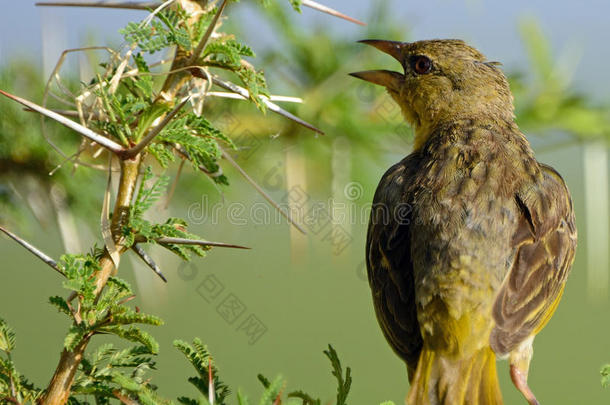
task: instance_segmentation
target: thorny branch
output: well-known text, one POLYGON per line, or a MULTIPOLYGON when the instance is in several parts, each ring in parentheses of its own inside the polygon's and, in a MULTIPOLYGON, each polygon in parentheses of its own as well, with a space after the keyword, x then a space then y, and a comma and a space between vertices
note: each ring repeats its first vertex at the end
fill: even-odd
MULTIPOLYGON (((97 100, 91 109, 87 121, 79 101, 91 93, 77 97, 77 111, 54 111, 0 90, 1 94, 46 117, 50 118, 75 131, 120 158, 120 178, 109 229, 113 247, 108 246, 99 260, 99 269, 95 274, 95 296, 99 297, 110 276, 117 272, 118 260, 112 256, 122 254, 131 247, 161 278, 166 280, 159 268, 146 253, 135 244, 129 247, 121 233, 121 228, 128 223, 143 156, 142 152, 174 117, 187 102, 188 97, 170 112, 166 113, 152 124, 145 136, 134 145, 130 144, 121 136, 122 145, 86 126, 89 120, 96 117, 95 108, 105 108, 103 101, 97 100), (79 117, 80 123, 71 120, 64 115, 79 117)), ((176 99, 187 81, 202 69, 193 65, 205 47, 227 2, 222 0, 221 6, 194 51, 190 53, 177 50, 157 101, 176 99)), ((76 373, 92 334, 87 334, 71 351, 64 348, 54 374, 46 390, 38 402, 43 405, 64 405, 68 400, 76 373)), ((36 3, 42 6, 72 6, 126 8, 158 8, 166 6, 172 2, 53 2, 55 3, 36 3)), ((142 73, 131 68, 125 73, 134 45, 125 55, 109 50, 115 61, 121 61, 109 85, 110 94, 115 91, 120 79, 142 73)), ((176 244, 248 249, 243 246, 202 240, 168 237, 155 238, 158 244, 176 244)), ((15 240, 55 270, 63 274, 55 261, 19 237, 0 227, 0 230, 15 240)), ((321 130, 282 109, 266 97, 260 97, 261 101, 271 110, 321 134, 321 130)), ((200 2, 192 0, 177 0, 173 1, 191 14, 190 24, 194 24, 204 13, 200 2)), ((212 77, 213 83, 247 99, 250 95, 246 89, 215 76, 208 76, 206 71, 205 79, 212 77)), ((358 23, 360 22, 312 1, 304 0, 303 5, 358 23)), ((227 153, 223 153, 224 158, 237 168, 244 177, 250 178, 227 153)), ((115 393, 116 397, 124 403, 128 401, 115 393)), ((288 220, 299 229, 303 230, 287 216, 288 220)), ((69 90, 59 87, 70 97, 69 90)), ((58 76, 57 66, 52 76, 58 76)), ((259 190, 273 204, 264 191, 259 190)), ((60 96, 59 102, 66 102, 60 96)), ((68 51, 61 55, 64 59, 68 51)), ((136 243, 146 241, 136 239, 136 243)), ((260 189, 253 181, 255 188, 260 189)))

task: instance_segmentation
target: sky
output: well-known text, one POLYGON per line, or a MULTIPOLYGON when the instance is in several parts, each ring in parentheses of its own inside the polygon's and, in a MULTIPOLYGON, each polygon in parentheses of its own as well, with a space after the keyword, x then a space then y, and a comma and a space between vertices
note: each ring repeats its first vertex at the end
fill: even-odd
MULTIPOLYGON (((574 85, 598 99, 607 99, 610 92, 610 82, 607 78, 607 67, 610 60, 610 28, 606 20, 610 12, 610 3, 606 0, 558 1, 526 0, 498 1, 472 0, 429 0, 417 2, 390 0, 396 20, 404 22, 414 39, 441 38, 461 38, 474 45, 493 60, 502 61, 507 69, 523 71, 528 59, 521 43, 518 25, 525 18, 536 18, 551 42, 557 58, 561 60, 566 71, 574 71, 574 85)), ((0 17, 0 63, 4 63, 16 55, 29 55, 44 66, 47 72, 56 61, 62 49, 82 46, 88 38, 96 38, 96 43, 116 45, 121 42, 117 31, 128 22, 140 20, 144 13, 135 11, 76 8, 58 8, 34 7, 35 0, 0 0, 11 5, 3 8, 0 17)), ((305 26, 327 21, 343 35, 353 35, 354 40, 361 39, 360 27, 339 21, 306 8, 300 21, 305 26)), ((379 0, 319 0, 324 4, 361 19, 366 19, 367 12, 379 0)), ((262 23, 246 5, 256 0, 243 0, 238 4, 231 5, 244 20, 253 25, 262 23)), ((258 37, 247 39, 256 48, 258 37)))

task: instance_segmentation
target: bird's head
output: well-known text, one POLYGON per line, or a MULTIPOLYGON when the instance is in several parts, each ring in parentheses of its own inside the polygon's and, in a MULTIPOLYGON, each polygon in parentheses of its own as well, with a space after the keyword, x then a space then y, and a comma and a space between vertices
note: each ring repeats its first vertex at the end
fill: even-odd
POLYGON ((488 62, 482 53, 460 40, 428 40, 408 43, 382 40, 364 40, 360 42, 373 46, 390 55, 400 62, 403 68, 403 73, 385 70, 376 70, 351 73, 352 76, 386 87, 389 93, 401 108, 405 119, 414 127, 416 135, 415 148, 421 146, 435 127, 445 122, 462 118, 473 118, 482 115, 495 118, 513 119, 513 110, 512 97, 507 80, 496 62, 488 62))

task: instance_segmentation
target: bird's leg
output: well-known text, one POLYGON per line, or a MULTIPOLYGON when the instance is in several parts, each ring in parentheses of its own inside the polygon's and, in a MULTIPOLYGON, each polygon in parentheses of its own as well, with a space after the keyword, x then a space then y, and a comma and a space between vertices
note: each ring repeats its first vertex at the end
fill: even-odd
POLYGON ((540 405, 527 383, 527 372, 523 373, 516 365, 512 364, 510 366, 510 374, 512 381, 515 386, 524 396, 530 405, 540 405))
POLYGON ((530 405, 540 405, 534 394, 529 387, 527 382, 530 362, 533 354, 532 343, 533 339, 528 339, 528 341, 524 342, 518 349, 511 353, 510 358, 510 373, 511 379, 516 388, 521 392, 530 405))

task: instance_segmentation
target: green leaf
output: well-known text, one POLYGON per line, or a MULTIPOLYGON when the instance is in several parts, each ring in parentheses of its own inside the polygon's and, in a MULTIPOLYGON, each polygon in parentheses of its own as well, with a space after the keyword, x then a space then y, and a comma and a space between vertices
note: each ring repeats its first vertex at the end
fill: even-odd
POLYGON ((274 403, 280 392, 283 382, 283 380, 280 375, 273 380, 273 381, 264 391, 259 402, 259 405, 269 405, 274 403))
POLYGON ((142 389, 140 383, 131 378, 128 377, 117 371, 112 373, 112 381, 121 387, 121 388, 129 391, 138 392, 142 389))
POLYGON ((200 405, 200 403, 196 400, 182 396, 183 397, 178 397, 177 400, 180 403, 186 405, 200 405))
POLYGON ((132 226, 134 221, 140 219, 145 212, 164 194, 169 182, 169 176, 158 176, 151 186, 147 186, 147 184, 154 176, 152 169, 149 165, 145 171, 136 199, 131 209, 130 219, 132 226))
POLYGON ((302 404, 305 405, 321 405, 321 400, 312 398, 310 395, 302 391, 298 390, 299 391, 294 391, 288 394, 289 399, 290 398, 298 398, 302 400, 302 404))
POLYGON ((95 297, 94 291, 96 287, 94 278, 92 276, 95 271, 99 270, 99 264, 97 260, 90 255, 63 255, 60 260, 59 266, 63 271, 66 276, 67 280, 62 283, 64 287, 77 293, 81 296, 83 305, 91 305, 95 297))
POLYGON ((300 13, 301 13, 301 8, 302 0, 289 0, 290 3, 294 10, 300 13))
POLYGON ((66 314, 72 317, 72 313, 66 301, 63 297, 59 296, 53 296, 49 298, 49 302, 58 309, 58 311, 66 314))
POLYGON ((155 354, 158 352, 159 346, 156 340, 148 333, 136 327, 127 328, 116 326, 106 327, 100 328, 100 331, 114 334, 118 336, 127 340, 135 342, 140 343, 146 347, 151 353, 155 354))
POLYGON ((110 276, 108 279, 107 284, 108 287, 113 287, 117 289, 119 291, 125 292, 131 295, 132 293, 132 289, 129 283, 119 278, 110 276))
POLYGON ((150 130, 153 123, 160 117, 166 113, 171 110, 171 106, 167 103, 155 102, 143 110, 139 118, 137 127, 135 131, 135 135, 134 139, 136 143, 139 142, 145 133, 145 132, 150 130))
POLYGON ((324 351, 324 353, 329 359, 331 363, 332 369, 332 373, 337 380, 338 385, 337 390, 337 396, 336 405, 345 405, 351 386, 352 380, 351 375, 351 371, 350 367, 346 367, 345 374, 345 379, 343 376, 343 370, 339 359, 337 353, 333 347, 329 345, 327 350, 324 351))
POLYGON ((5 351, 3 352, 10 353, 15 348, 16 340, 15 334, 13 330, 6 322, 6 321, 0 318, 0 350, 5 351))
POLYGON ((264 96, 269 97, 270 95, 267 86, 263 71, 257 71, 252 68, 245 66, 243 66, 235 72, 243 83, 249 92, 250 99, 261 111, 266 112, 266 105, 260 101, 260 96, 264 96))
POLYGON ((249 405, 249 401, 247 396, 246 395, 242 393, 240 389, 238 389, 237 393, 237 397, 238 405, 249 405))
MULTIPOLYGON (((218 161, 221 156, 219 141, 234 149, 235 146, 231 139, 211 124, 208 120, 203 117, 198 117, 193 113, 189 113, 174 121, 167 126, 156 138, 156 143, 172 144, 179 144, 186 153, 189 159, 196 168, 202 166, 210 173, 219 173, 219 168, 218 161)), ((221 176, 218 176, 213 178, 217 183, 222 181, 221 176)), ((161 157, 161 160, 167 160, 167 157, 161 157)))
POLYGON ((73 351, 76 346, 82 341, 85 336, 89 331, 89 329, 82 325, 72 325, 69 330, 69 331, 64 340, 64 345, 65 349, 69 351, 73 351))
MULTIPOLYGON (((176 348, 181 351, 196 370, 199 376, 189 378, 188 381, 192 383, 205 398, 209 396, 207 379, 209 375, 208 367, 210 367, 211 358, 207 348, 198 338, 194 338, 193 346, 182 340, 175 340, 173 343, 176 348)), ((212 371, 215 393, 215 398, 218 405, 225 404, 225 400, 230 393, 229 387, 221 381, 218 374, 218 370, 212 363, 212 371)))
POLYGON ((136 87, 141 91, 140 96, 145 99, 148 100, 152 99, 153 95, 153 80, 150 74, 150 70, 142 54, 138 52, 134 57, 134 61, 139 71, 139 74, 135 82, 136 87))
POLYGON ((610 364, 607 364, 601 369, 600 373, 602 378, 601 377, 601 382, 603 387, 607 387, 610 386, 610 364))
POLYGON ((149 145, 148 148, 149 153, 153 156, 164 169, 168 168, 170 163, 175 161, 175 156, 171 147, 168 145, 156 142, 149 145))
MULTIPOLYGON (((186 232, 186 224, 182 219, 176 218, 170 218, 163 224, 155 224, 152 229, 151 234, 151 238, 166 237, 174 237, 199 240, 200 238, 196 235, 186 232)), ((205 256, 205 251, 211 248, 195 245, 167 244, 161 245, 176 254, 186 261, 190 260, 190 254, 193 253, 199 256, 205 256)))
POLYGON ((113 314, 111 324, 118 325, 124 325, 137 323, 142 324, 147 324, 157 326, 162 325, 163 321, 158 317, 151 315, 140 313, 135 312, 130 310, 129 312, 120 314, 113 314))
POLYGON ((232 39, 226 40, 220 39, 222 40, 213 41, 207 44, 202 54, 203 59, 208 58, 208 60, 213 62, 212 67, 216 64, 222 65, 225 69, 236 70, 240 68, 242 56, 249 57, 254 57, 255 55, 251 48, 232 39))
POLYGON ((263 375, 258 373, 257 378, 260 381, 264 388, 269 388, 271 384, 271 382, 263 375))
POLYGON ((137 44, 142 51, 152 54, 161 50, 171 45, 172 43, 170 36, 172 35, 170 31, 166 29, 161 22, 155 20, 149 25, 143 25, 133 22, 129 22, 126 27, 118 31, 124 36, 126 41, 137 44))

